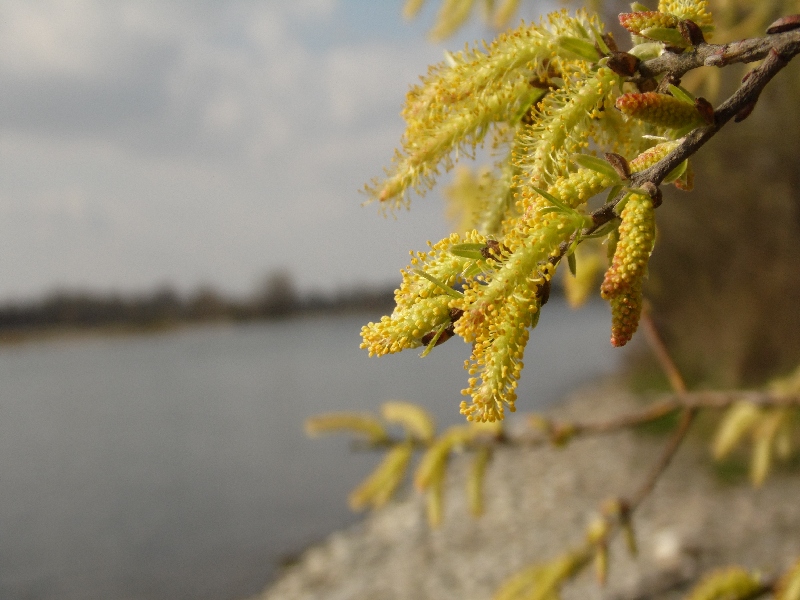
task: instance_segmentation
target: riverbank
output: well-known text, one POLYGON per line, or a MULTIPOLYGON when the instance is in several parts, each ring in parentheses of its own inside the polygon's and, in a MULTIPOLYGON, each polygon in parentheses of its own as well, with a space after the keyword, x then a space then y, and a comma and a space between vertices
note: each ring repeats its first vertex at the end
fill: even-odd
MULTIPOLYGON (((318 319, 347 317, 353 315, 365 315, 365 319, 381 312, 381 307, 346 306, 330 309, 318 309, 298 311, 280 316, 240 319, 225 317, 203 320, 175 320, 155 321, 141 324, 131 323, 114 323, 87 326, 73 325, 61 325, 34 327, 0 329, 0 347, 57 340, 80 340, 100 338, 134 337, 160 335, 198 328, 227 327, 313 320, 318 319)), ((382 310, 390 311, 391 307, 387 305, 382 310)))
MULTIPOLYGON (((448 482, 444 523, 439 530, 431 530, 424 521, 424 500, 413 494, 304 552, 294 565, 286 567, 275 583, 253 600, 406 600, 487 599, 507 577, 534 562, 547 560, 582 540, 587 525, 605 499, 627 493, 637 486, 659 453, 665 438, 651 434, 625 432, 609 436, 575 440, 564 449, 506 450, 498 452, 486 475, 486 514, 477 521, 468 516, 463 490, 466 461, 455 458, 448 482)), ((800 474, 778 469, 758 491, 748 486, 744 469, 714 467, 703 435, 690 436, 634 520, 641 549, 638 558, 630 558, 619 539, 611 545, 611 570, 607 586, 599 589, 590 569, 564 588, 564 598, 612 598, 620 600, 682 597, 698 575, 716 567, 739 564, 771 575, 800 556, 800 474)), ((619 414, 641 402, 609 383, 577 394, 553 411, 562 417, 586 419, 619 414)))
POLYGON ((61 337, 128 335, 156 333, 186 327, 230 323, 253 323, 278 321, 295 318, 390 312, 393 305, 393 290, 387 286, 353 288, 326 295, 315 294, 297 295, 286 281, 272 292, 248 298, 232 298, 212 289, 202 289, 191 295, 181 295, 167 288, 146 293, 123 296, 115 293, 60 292, 34 300, 0 303, 0 343, 16 343, 61 337))

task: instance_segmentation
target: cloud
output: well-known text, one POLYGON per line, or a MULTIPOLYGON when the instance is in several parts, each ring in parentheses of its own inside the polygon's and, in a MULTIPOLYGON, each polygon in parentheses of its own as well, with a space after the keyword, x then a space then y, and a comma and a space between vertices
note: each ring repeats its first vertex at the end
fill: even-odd
POLYGON ((333 287, 341 282, 394 278, 419 234, 431 237, 442 221, 432 209, 382 222, 373 207, 361 208, 357 190, 388 162, 403 130, 398 111, 408 85, 439 55, 439 50, 404 37, 405 26, 387 7, 368 4, 370 11, 384 10, 392 35, 343 20, 344 5, 331 0, 194 2, 117 0, 6 0, 0 6, 0 164, 0 234, 11 269, 0 283, 0 296, 36 293, 54 286, 135 289, 170 280, 187 289, 204 281, 241 293, 271 269, 289 265, 302 287, 333 287), (375 236, 388 232, 407 232, 410 240, 391 252, 375 236))

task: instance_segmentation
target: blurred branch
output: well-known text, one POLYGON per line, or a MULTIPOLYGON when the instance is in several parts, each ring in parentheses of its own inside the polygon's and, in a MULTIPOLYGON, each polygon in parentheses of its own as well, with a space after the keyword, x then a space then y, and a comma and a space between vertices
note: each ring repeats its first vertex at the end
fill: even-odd
MULTIPOLYGON (((800 395, 782 395, 758 390, 704 391, 665 395, 646 408, 638 411, 632 411, 610 419, 584 422, 573 422, 550 420, 537 415, 531 415, 531 419, 536 421, 536 430, 529 430, 517 435, 504 434, 497 436, 488 436, 464 445, 465 450, 473 450, 487 446, 506 447, 525 447, 532 448, 556 443, 561 444, 574 437, 611 434, 653 422, 673 413, 683 410, 723 410, 740 401, 746 401, 760 408, 800 408, 800 395)), ((354 440, 353 448, 357 450, 376 450, 394 446, 407 440, 399 437, 390 437, 376 442, 354 440)), ((427 448, 431 443, 414 439, 414 445, 418 448, 427 448)))
POLYGON ((644 307, 640 322, 643 327, 645 337, 651 349, 655 355, 673 390, 677 394, 685 394, 687 390, 684 380, 677 367, 669 354, 665 345, 655 326, 648 306, 644 307))
MULTIPOLYGON (((690 406, 684 406, 681 410, 680 420, 657 462, 653 465, 648 475, 642 484, 633 494, 626 504, 630 513, 652 492, 659 478, 667 468, 679 448, 690 428, 698 411, 698 407, 690 406)), ((648 310, 644 310, 641 319, 647 341, 659 362, 678 400, 683 400, 688 392, 683 378, 671 357, 656 327, 648 310)))

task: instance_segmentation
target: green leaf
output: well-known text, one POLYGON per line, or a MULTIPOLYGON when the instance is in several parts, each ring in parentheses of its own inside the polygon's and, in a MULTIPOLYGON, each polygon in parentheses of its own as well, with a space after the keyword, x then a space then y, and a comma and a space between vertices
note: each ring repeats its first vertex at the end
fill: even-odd
POLYGON ((524 96, 520 99, 520 105, 518 109, 511 120, 511 124, 519 123, 527 113, 533 104, 543 97, 547 93, 547 89, 535 88, 531 87, 524 96))
POLYGON ((575 154, 571 157, 573 162, 584 168, 597 172, 608 177, 614 182, 616 183, 620 181, 619 175, 612 165, 606 160, 586 154, 575 154))
POLYGON ((590 25, 595 41, 600 49, 604 54, 611 54, 611 50, 605 42, 603 38, 601 33, 592 25, 590 25))
POLYGON ((466 251, 452 250, 451 248, 450 252, 452 255, 472 260, 482 260, 484 259, 483 255, 479 252, 471 251, 466 251))
POLYGON ((624 186, 620 185, 616 185, 611 188, 608 195, 607 195, 605 203, 611 202, 622 190, 624 186))
POLYGON ((658 57, 663 51, 663 44, 652 42, 645 42, 647 43, 638 44, 630 49, 628 52, 643 61, 658 57))
POLYGON ((576 259, 575 253, 571 251, 571 253, 567 255, 569 269, 572 275, 576 276, 577 272, 576 259))
POLYGON ((473 260, 484 260, 485 258, 481 252, 485 245, 476 243, 465 243, 463 244, 457 244, 452 246, 449 251, 453 255, 473 260))
POLYGON ((579 60, 585 60, 591 62, 596 62, 601 58, 597 50, 593 44, 585 39, 569 36, 559 36, 556 41, 557 45, 557 53, 561 56, 567 58, 575 58, 579 60))
POLYGON ((552 206, 551 206, 540 209, 538 212, 540 215, 544 215, 556 212, 561 213, 564 211, 560 208, 552 206))
POLYGON ((587 31, 583 26, 577 19, 573 19, 572 24, 576 27, 583 38, 589 38, 589 35, 587 31))
POLYGON ((444 283, 437 278, 420 269, 414 269, 414 273, 428 280, 436 285, 440 288, 447 294, 455 298, 463 298, 463 293, 457 291, 444 283))
POLYGON ((648 12, 652 10, 640 2, 633 2, 631 5, 631 11, 634 12, 648 12))
POLYGON ((462 243, 460 244, 455 244, 451 246, 451 250, 470 251, 481 251, 485 246, 485 244, 477 243, 462 243))
POLYGON ((426 348, 420 355, 421 359, 422 358, 426 357, 436 345, 437 342, 444 331, 450 323, 450 321, 446 321, 438 327, 434 336, 428 344, 426 348))
POLYGON ((531 188, 544 198, 560 209, 562 213, 563 212, 569 214, 577 214, 575 210, 570 207, 544 190, 535 186, 530 186, 531 188))
POLYGON ((590 234, 581 237, 584 240, 589 239, 600 238, 604 237, 619 226, 619 219, 614 219, 604 224, 594 232, 590 234))
POLYGON ((677 47, 686 47, 687 43, 678 30, 674 28, 654 27, 644 29, 640 33, 641 36, 658 41, 664 42, 677 47))
POLYGON ((663 179, 662 183, 666 184, 671 183, 675 181, 681 177, 685 172, 688 166, 688 159, 682 162, 674 169, 663 179))
POLYGON ((631 195, 631 191, 628 191, 619 202, 615 205, 615 211, 617 215, 620 215, 629 199, 631 195))
POLYGON ((680 128, 675 129, 673 130, 675 139, 679 139, 685 136, 696 128, 704 124, 700 120, 700 116, 698 112, 698 120, 695 122, 680 128))
POLYGON ((483 272, 484 272, 484 268, 480 267, 482 266, 476 262, 473 263, 463 271, 462 276, 466 279, 470 279, 474 277, 483 272))
POLYGON ((670 84, 669 86, 669 90, 674 97, 694 106, 695 102, 695 97, 688 91, 683 87, 670 84))

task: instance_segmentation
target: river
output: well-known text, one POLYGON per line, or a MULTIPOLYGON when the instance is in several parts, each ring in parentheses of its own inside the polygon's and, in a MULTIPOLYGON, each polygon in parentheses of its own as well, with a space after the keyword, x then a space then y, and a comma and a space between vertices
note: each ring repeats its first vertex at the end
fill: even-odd
MULTIPOLYGON (((335 410, 376 410, 385 399, 406 399, 426 405, 442 424, 459 423, 458 407, 466 378, 463 366, 469 348, 455 338, 421 360, 418 351, 372 360, 358 347, 360 325, 377 315, 350 316, 206 327, 142 336, 55 340, 0 347, 0 598, 34 600, 240 600, 261 590, 276 573, 276 565, 325 535, 358 519, 346 507, 347 492, 366 474, 379 456, 351 453, 345 437, 306 439, 302 421, 310 415, 335 410)), ((551 404, 569 390, 616 367, 622 355, 610 346, 608 310, 598 303, 573 313, 556 297, 547 305, 527 350, 518 404, 520 412, 551 404)))

